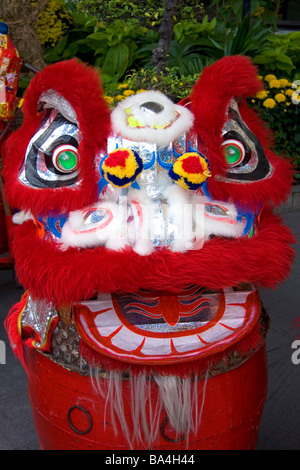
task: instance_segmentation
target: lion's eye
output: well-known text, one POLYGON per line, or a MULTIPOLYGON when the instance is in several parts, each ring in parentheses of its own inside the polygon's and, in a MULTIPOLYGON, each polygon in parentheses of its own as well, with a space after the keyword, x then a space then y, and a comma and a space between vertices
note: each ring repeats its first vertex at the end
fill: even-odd
POLYGON ((54 151, 52 157, 52 161, 55 168, 59 171, 64 173, 68 173, 74 171, 77 167, 78 160, 77 153, 78 153, 77 148, 71 145, 59 145, 54 151))
POLYGON ((80 141, 80 133, 77 125, 69 121, 54 109, 47 111, 44 119, 41 123, 40 127, 29 142, 23 164, 20 170, 19 178, 22 183, 33 188, 59 188, 67 186, 72 186, 77 183, 79 175, 78 168, 78 149, 80 141))
POLYGON ((266 156, 262 145, 257 137, 253 133, 242 118, 239 111, 238 104, 235 100, 231 100, 228 108, 227 119, 223 126, 222 135, 223 140, 222 145, 222 150, 224 155, 224 159, 227 164, 226 181, 245 182, 256 182, 269 177, 272 173, 272 167, 266 156))
POLYGON ((229 166, 231 167, 239 165, 244 159, 245 157, 245 148, 243 144, 237 140, 233 139, 229 139, 229 140, 224 141, 222 145, 225 158, 229 166))

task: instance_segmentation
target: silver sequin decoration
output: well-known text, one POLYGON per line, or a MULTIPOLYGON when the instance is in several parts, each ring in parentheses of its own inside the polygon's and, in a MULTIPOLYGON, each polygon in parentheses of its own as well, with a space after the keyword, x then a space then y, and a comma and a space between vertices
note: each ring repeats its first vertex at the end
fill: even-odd
POLYGON ((49 108, 53 108, 59 111, 65 118, 74 123, 78 125, 76 114, 74 110, 68 101, 64 98, 56 91, 50 88, 47 92, 42 93, 40 97, 38 102, 44 109, 49 108))
MULTIPOLYGON (((55 181, 59 180, 64 181, 75 178, 78 174, 78 172, 74 171, 69 174, 59 175, 48 169, 45 160, 45 154, 47 150, 55 140, 60 138, 62 136, 67 135, 75 138, 80 143, 81 136, 78 127, 71 123, 65 123, 56 128, 38 149, 38 157, 36 167, 36 172, 40 178, 46 181, 55 181)), ((19 179, 23 184, 33 186, 27 181, 25 169, 26 160, 33 147, 36 147, 36 142, 51 123, 58 113, 54 109, 49 118, 44 125, 40 127, 29 143, 26 152, 24 162, 19 175, 19 179)))
MULTIPOLYGON (((140 188, 149 198, 151 202, 151 232, 150 236, 154 247, 168 247, 175 241, 177 228, 168 210, 169 205, 166 199, 165 193, 173 183, 166 169, 161 166, 158 161, 158 157, 164 163, 174 163, 178 156, 193 150, 197 150, 197 136, 192 133, 182 135, 173 142, 170 142, 167 146, 159 147, 154 143, 132 141, 113 133, 109 136, 107 144, 107 154, 119 148, 124 148, 136 151, 142 159, 145 166, 153 160, 153 164, 148 168, 144 169, 137 180, 137 183, 140 188)), ((116 202, 121 195, 123 196, 127 194, 128 188, 123 189, 113 187, 109 183, 104 192, 103 199, 116 202)), ((105 157, 105 153, 98 155, 98 161, 105 157)))
MULTIPOLYGON (((151 238, 155 247, 159 247, 170 246, 175 239, 176 227, 168 212, 168 204, 165 197, 165 192, 173 183, 168 173, 168 169, 162 168, 158 162, 158 156, 163 163, 173 163, 176 159, 175 155, 181 155, 186 152, 190 151, 190 146, 194 148, 197 144, 195 137, 191 143, 190 139, 194 136, 184 134, 175 141, 164 147, 159 147, 155 144, 144 142, 135 142, 121 137, 120 135, 113 134, 109 136, 107 144, 107 154, 118 148, 126 148, 136 151, 142 159, 145 166, 155 158, 154 162, 150 168, 144 169, 137 181, 140 189, 146 193, 151 201, 151 238), (175 151, 174 156, 173 146, 175 151)), ((120 195, 124 195, 124 190, 127 194, 128 188, 122 190, 109 184, 104 191, 104 200, 116 201, 120 195)), ((106 155, 103 153, 98 157, 98 161, 106 155)))
POLYGON ((22 328, 28 327, 35 331, 38 335, 40 339, 40 342, 35 341, 35 346, 37 349, 42 348, 44 342, 46 338, 50 323, 55 317, 58 317, 58 313, 52 304, 47 302, 46 300, 33 300, 29 294, 28 298, 27 303, 22 315, 21 324, 22 328))

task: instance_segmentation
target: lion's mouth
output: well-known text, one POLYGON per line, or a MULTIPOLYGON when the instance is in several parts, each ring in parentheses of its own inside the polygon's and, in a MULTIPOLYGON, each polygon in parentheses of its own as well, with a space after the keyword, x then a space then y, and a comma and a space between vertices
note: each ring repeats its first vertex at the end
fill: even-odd
POLYGON ((232 289, 213 291, 192 285, 177 295, 166 292, 142 291, 137 294, 107 295, 99 295, 98 299, 77 303, 73 307, 74 321, 82 339, 94 350, 117 359, 133 363, 163 364, 184 361, 217 352, 238 341, 253 328, 261 312, 259 298, 256 290, 249 284, 246 289, 238 290, 232 289))

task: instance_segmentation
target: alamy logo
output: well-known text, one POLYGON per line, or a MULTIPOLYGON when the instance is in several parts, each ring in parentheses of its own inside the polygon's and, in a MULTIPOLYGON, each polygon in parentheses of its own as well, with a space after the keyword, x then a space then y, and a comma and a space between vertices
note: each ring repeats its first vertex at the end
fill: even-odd
POLYGON ((292 83, 292 88, 297 90, 292 94, 292 95, 291 99, 293 103, 297 105, 298 104, 300 103, 300 80, 297 80, 292 83))
POLYGON ((6 364, 6 345, 4 341, 0 340, 0 365, 2 364, 6 364))
POLYGON ((292 349, 296 349, 295 350, 292 355, 291 358, 293 364, 298 365, 300 362, 300 340, 296 340, 291 344, 292 349))

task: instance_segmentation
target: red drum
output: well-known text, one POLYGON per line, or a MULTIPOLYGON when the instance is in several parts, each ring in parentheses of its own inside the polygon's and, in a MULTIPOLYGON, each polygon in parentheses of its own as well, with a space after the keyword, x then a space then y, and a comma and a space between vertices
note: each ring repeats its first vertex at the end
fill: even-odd
MULTIPOLYGON (((190 449, 213 450, 253 450, 256 446, 259 426, 266 396, 267 384, 267 364, 265 346, 262 346, 252 354, 238 366, 220 373, 196 381, 196 393, 199 399, 199 414, 200 422, 196 432, 190 432, 188 439, 185 434, 176 437, 169 423, 165 411, 161 410, 157 419, 157 435, 150 448, 143 442, 129 443, 124 433, 124 423, 118 421, 113 425, 106 396, 102 396, 94 388, 90 377, 70 370, 56 363, 46 355, 34 350, 30 352, 28 361, 29 371, 28 388, 35 423, 41 449, 46 450, 76 450, 112 450, 147 449, 183 450, 190 449), (116 426, 118 434, 113 430, 116 426)), ((129 435, 133 428, 134 414, 131 401, 131 380, 123 375, 121 387, 124 412, 129 435)), ((151 405, 153 409, 158 398, 158 386, 152 378, 150 385, 151 405)), ((100 379, 105 382, 109 380, 104 373, 100 379)), ((149 408, 146 415, 149 419, 149 408)))

